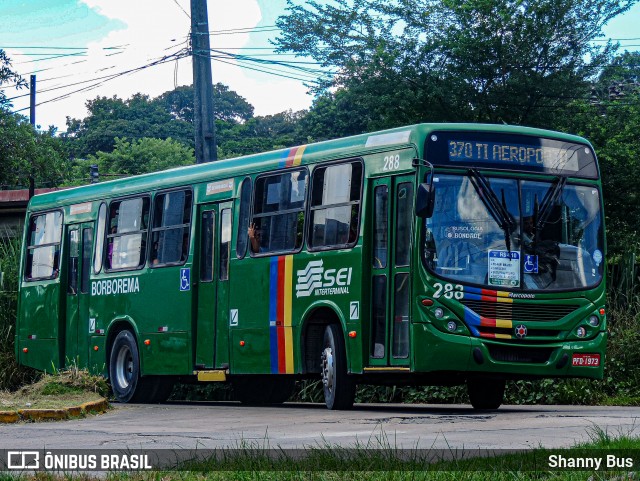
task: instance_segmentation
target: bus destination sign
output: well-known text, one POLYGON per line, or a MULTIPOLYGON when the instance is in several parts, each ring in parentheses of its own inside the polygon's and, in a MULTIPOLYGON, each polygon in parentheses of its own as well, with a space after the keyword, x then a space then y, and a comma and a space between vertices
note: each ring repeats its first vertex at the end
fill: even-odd
POLYGON ((556 170, 566 170, 576 172, 580 170, 578 159, 577 149, 585 147, 569 144, 569 149, 543 145, 535 146, 513 143, 489 142, 482 142, 449 140, 449 160, 453 162, 462 161, 518 164, 524 166, 541 167, 556 170))
POLYGON ((537 172, 555 175, 564 175, 596 179, 598 172, 594 153, 588 144, 557 139, 512 133, 452 131, 434 131, 427 137, 425 147, 427 160, 434 165, 448 165, 454 167, 483 168, 537 172))

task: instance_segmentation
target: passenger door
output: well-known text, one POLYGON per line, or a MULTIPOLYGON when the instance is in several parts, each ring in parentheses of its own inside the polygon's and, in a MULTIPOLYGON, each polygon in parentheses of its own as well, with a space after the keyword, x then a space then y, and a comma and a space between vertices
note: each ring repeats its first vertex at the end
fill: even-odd
POLYGON ((80 223, 69 225, 66 230, 66 243, 65 256, 67 280, 66 285, 66 306, 65 345, 64 350, 65 356, 64 365, 69 366, 73 365, 84 366, 88 365, 89 345, 89 338, 90 332, 95 332, 95 326, 89 318, 89 293, 90 285, 89 278, 91 266, 91 258, 93 250, 93 223, 80 223))
POLYGON ((399 367, 408 366, 410 362, 410 331, 409 327, 410 311, 410 260, 413 217, 414 175, 377 179, 372 182, 372 212, 371 304, 369 365, 375 367, 399 367))
POLYGON ((195 364, 198 369, 226 368, 229 364, 229 310, 228 306, 229 288, 229 264, 231 244, 232 202, 222 202, 203 205, 198 209, 198 246, 199 252, 198 261, 199 265, 197 287, 197 316, 195 333, 196 357, 195 364))

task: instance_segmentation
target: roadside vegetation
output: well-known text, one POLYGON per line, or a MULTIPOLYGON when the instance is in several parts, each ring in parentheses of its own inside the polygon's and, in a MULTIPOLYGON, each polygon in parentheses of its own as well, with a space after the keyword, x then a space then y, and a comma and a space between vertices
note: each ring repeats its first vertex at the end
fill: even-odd
POLYGON ((109 395, 109 387, 105 379, 100 376, 90 375, 85 371, 74 368, 52 374, 43 374, 38 381, 28 384, 13 392, 0 391, 0 411, 15 411, 25 409, 57 409, 78 406, 86 402, 97 401, 109 395))

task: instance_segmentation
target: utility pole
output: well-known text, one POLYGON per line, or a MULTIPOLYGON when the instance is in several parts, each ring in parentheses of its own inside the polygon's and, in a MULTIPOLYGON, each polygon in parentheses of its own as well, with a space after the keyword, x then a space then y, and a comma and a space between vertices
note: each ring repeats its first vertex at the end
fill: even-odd
MULTIPOLYGON (((36 75, 30 75, 30 122, 35 130, 36 124, 35 114, 36 104, 36 75)), ((35 180, 33 174, 33 169, 29 176, 29 189, 28 196, 30 200, 35 194, 35 180)))
POLYGON ((196 163, 203 163, 217 160, 216 138, 213 105, 213 90, 207 6, 207 0, 191 0, 191 40, 193 71, 195 148, 196 163))

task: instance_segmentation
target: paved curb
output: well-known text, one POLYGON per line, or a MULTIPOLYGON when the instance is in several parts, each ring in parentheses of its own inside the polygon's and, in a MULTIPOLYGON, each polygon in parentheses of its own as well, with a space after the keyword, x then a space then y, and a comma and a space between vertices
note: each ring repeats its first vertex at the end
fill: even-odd
POLYGON ((41 421, 62 420, 80 416, 89 413, 103 413, 108 409, 109 403, 104 397, 96 401, 87 402, 80 405, 61 409, 23 409, 16 411, 0 411, 0 423, 15 423, 21 421, 32 421, 36 422, 41 421))

